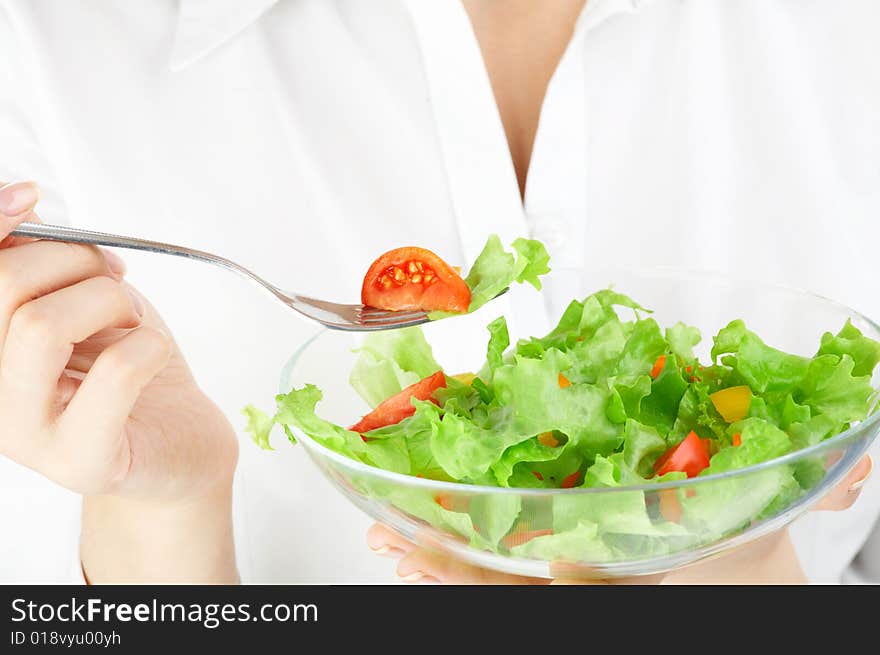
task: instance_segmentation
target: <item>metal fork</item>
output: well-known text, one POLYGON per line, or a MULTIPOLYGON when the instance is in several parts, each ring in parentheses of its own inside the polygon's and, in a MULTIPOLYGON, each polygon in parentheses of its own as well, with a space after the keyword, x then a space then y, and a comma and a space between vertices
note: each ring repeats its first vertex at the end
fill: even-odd
POLYGON ((244 267, 226 258, 202 251, 164 243, 79 229, 62 226, 30 223, 23 223, 10 234, 20 237, 121 248, 171 255, 213 264, 242 275, 266 290, 278 300, 305 317, 332 329, 347 331, 374 331, 392 329, 422 324, 430 320, 425 311, 386 311, 358 304, 341 304, 313 298, 296 293, 283 291, 244 267))

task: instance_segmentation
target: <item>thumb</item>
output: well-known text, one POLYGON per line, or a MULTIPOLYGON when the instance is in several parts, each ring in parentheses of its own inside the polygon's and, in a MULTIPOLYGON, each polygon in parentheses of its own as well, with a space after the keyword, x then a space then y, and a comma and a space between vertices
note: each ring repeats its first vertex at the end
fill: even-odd
POLYGON ((0 183, 0 246, 6 245, 6 241, 10 234, 18 225, 26 220, 33 218, 32 212, 39 199, 39 190, 34 182, 19 182, 8 184, 0 183))

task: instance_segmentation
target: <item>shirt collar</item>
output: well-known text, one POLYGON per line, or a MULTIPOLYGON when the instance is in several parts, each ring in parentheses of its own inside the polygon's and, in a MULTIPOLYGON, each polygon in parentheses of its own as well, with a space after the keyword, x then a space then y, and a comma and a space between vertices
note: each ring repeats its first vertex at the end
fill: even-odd
POLYGON ((587 0, 576 23, 573 38, 578 37, 595 28, 610 18, 621 13, 635 13, 649 4, 654 0, 587 0))
POLYGON ((258 19, 279 0, 180 0, 176 31, 171 52, 170 66, 172 71, 179 71, 205 56, 241 32, 258 19))
MULTIPOLYGON (((176 31, 171 52, 170 65, 172 71, 179 71, 205 56, 247 28, 280 0, 180 0, 176 31)), ((630 13, 636 11, 652 0, 587 0, 576 27, 576 33, 583 33, 596 27, 612 16, 619 13, 630 13)))

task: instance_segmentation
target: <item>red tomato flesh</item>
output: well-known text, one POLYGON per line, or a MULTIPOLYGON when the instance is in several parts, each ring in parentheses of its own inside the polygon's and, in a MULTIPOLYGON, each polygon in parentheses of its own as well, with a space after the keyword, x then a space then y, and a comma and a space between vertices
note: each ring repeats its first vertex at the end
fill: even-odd
POLYGON ((372 263, 364 279, 362 287, 362 304, 389 311, 410 310, 468 312, 471 296, 470 289, 456 270, 431 251, 417 247, 404 247, 387 252, 372 263))
POLYGON ((709 453, 706 443, 692 430, 681 443, 670 449, 659 458, 654 466, 656 474, 660 476, 670 472, 686 472, 688 479, 697 476, 701 471, 709 466, 709 453))
POLYGON ((371 430, 398 423, 405 418, 415 414, 415 409, 411 402, 412 397, 421 400, 430 400, 436 403, 432 396, 437 389, 446 387, 446 379, 443 371, 439 371, 434 374, 404 389, 381 403, 370 413, 365 416, 357 423, 348 429, 362 434, 371 430))

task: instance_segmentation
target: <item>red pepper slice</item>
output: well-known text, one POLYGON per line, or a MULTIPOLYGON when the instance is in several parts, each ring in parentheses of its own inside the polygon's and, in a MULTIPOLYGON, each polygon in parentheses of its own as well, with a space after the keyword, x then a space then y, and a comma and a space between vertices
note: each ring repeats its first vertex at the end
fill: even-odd
POLYGON ((706 443, 692 430, 681 443, 670 449, 659 458, 654 466, 656 474, 660 476, 670 472, 685 472, 689 478, 697 476, 701 471, 709 466, 709 453, 706 443))
POLYGON ((661 373, 665 366, 666 362, 666 355, 660 355, 656 360, 650 372, 651 379, 657 379, 661 373))

